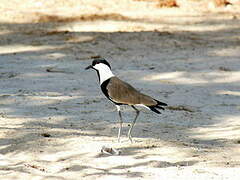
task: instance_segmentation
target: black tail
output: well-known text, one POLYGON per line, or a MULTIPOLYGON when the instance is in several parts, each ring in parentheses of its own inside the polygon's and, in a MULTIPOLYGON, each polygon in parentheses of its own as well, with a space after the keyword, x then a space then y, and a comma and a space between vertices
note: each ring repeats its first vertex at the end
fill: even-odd
POLYGON ((153 106, 148 106, 150 109, 151 110, 156 113, 159 114, 160 114, 162 113, 158 110, 156 109, 159 109, 166 110, 162 107, 160 106, 167 106, 167 104, 159 101, 157 99, 156 102, 157 100, 157 105, 153 106))
POLYGON ((169 106, 165 103, 161 102, 155 99, 155 101, 157 101, 157 106, 169 106))
POLYGON ((159 114, 161 114, 161 112, 160 112, 155 108, 157 107, 152 106, 148 106, 150 109, 151 110, 156 113, 159 114))

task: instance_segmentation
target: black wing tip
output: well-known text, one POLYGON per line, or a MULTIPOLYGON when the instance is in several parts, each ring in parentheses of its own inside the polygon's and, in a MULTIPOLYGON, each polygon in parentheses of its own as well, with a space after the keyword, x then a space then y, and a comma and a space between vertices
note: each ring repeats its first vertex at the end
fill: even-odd
POLYGON ((169 106, 165 103, 161 102, 157 100, 155 101, 157 101, 157 105, 160 106, 169 106))
POLYGON ((149 106, 150 110, 151 110, 156 113, 159 114, 161 114, 161 112, 160 112, 155 108, 157 107, 149 106))
POLYGON ((153 106, 148 106, 150 109, 151 110, 156 113, 158 114, 162 114, 161 113, 158 109, 165 110, 162 106, 169 106, 167 104, 159 101, 155 99, 155 100, 157 103, 157 105, 153 106))

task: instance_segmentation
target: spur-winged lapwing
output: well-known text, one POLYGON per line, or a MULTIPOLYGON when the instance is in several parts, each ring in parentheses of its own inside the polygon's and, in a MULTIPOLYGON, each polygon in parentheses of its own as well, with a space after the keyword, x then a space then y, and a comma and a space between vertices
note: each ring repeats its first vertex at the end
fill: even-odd
POLYGON ((99 80, 101 88, 102 91, 107 98, 115 104, 120 118, 120 125, 118 133, 118 141, 120 141, 120 139, 122 128, 122 122, 123 124, 122 117, 120 107, 120 105, 128 105, 132 107, 136 112, 136 115, 132 123, 128 132, 128 137, 131 142, 132 142, 132 138, 131 133, 134 125, 138 117, 140 112, 135 106, 142 106, 156 113, 160 114, 159 110, 157 109, 161 109, 163 110, 165 109, 161 106, 167 106, 167 104, 159 101, 153 98, 138 91, 133 87, 129 84, 121 80, 112 73, 110 64, 104 59, 103 58, 100 58, 93 60, 92 64, 85 68, 86 70, 91 68, 95 70, 96 70, 99 80))

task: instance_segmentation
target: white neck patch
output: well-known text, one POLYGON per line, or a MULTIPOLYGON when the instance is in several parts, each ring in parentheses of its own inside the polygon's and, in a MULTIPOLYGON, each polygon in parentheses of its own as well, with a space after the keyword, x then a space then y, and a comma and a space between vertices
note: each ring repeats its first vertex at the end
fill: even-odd
POLYGON ((100 84, 101 84, 108 79, 114 76, 114 75, 111 70, 108 66, 102 63, 98 64, 97 64, 93 67, 98 70, 100 78, 100 84))

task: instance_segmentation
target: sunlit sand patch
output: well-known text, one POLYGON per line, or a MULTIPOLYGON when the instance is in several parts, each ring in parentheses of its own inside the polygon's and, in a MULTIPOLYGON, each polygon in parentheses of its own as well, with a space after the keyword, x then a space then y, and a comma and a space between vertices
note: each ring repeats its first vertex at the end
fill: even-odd
POLYGON ((222 91, 217 91, 216 94, 223 95, 229 95, 240 96, 240 91, 236 91, 224 90, 220 90, 222 91))
POLYGON ((170 73, 166 73, 154 74, 148 75, 142 78, 142 80, 147 81, 158 81, 163 83, 188 84, 198 84, 217 83, 225 83, 240 82, 240 72, 226 72, 219 74, 219 72, 195 72, 191 73, 187 72, 168 72, 170 73))
MULTIPOLYGON (((240 49, 237 45, 234 49, 232 48, 227 48, 214 50, 213 49, 212 54, 216 56, 216 55, 219 56, 231 56, 229 57, 239 56, 240 49)), ((235 39, 236 43, 238 40, 239 42, 237 34, 236 36, 232 36, 228 38, 233 40, 234 41, 235 39)), ((240 60, 238 58, 237 57, 235 60, 236 62, 240 60)))
POLYGON ((18 53, 25 52, 27 51, 28 52, 40 51, 53 49, 58 48, 60 47, 58 46, 59 47, 51 46, 41 46, 43 45, 39 46, 23 45, 10 45, 8 46, 2 46, 0 50, 0 54, 18 53))
POLYGON ((194 128, 193 132, 197 135, 192 136, 192 137, 204 139, 219 139, 223 138, 228 139, 234 139, 238 137, 239 139, 240 127, 231 126, 221 127, 213 127, 209 126, 211 127, 201 128, 194 128), (207 137, 206 135, 207 133, 207 137))

